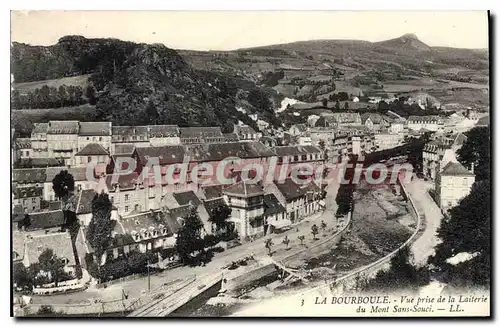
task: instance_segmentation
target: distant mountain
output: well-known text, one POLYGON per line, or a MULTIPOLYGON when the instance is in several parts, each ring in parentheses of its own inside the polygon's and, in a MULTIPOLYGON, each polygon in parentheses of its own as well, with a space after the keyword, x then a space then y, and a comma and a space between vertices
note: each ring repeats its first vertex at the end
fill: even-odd
POLYGON ((399 53, 412 54, 416 52, 414 51, 421 52, 431 52, 432 48, 423 42, 419 40, 417 36, 413 34, 406 34, 397 38, 379 42, 373 43, 376 45, 391 49, 399 53))

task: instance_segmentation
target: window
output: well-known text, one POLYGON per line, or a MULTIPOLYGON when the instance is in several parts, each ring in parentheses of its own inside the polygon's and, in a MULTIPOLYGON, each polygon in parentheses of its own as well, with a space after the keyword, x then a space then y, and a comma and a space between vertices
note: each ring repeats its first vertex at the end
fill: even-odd
POLYGON ((32 203, 36 203, 36 198, 32 198, 32 203))
POLYGON ((293 158, 293 162, 294 160, 295 162, 299 160, 297 155, 296 154, 293 158))
POLYGON ((468 183, 468 182, 467 178, 463 178, 462 185, 466 186, 468 183))
POLYGON ((114 203, 114 198, 112 195, 110 198, 110 202, 113 203, 114 203))
POLYGON ((89 141, 90 139, 90 137, 86 137, 86 140, 89 141))
POLYGON ((88 156, 87 161, 89 163, 91 163, 92 159, 92 157, 90 156, 88 156))
POLYGON ((128 212, 129 211, 129 207, 127 206, 125 206, 125 212, 128 212))
POLYGON ((125 194, 125 201, 129 201, 129 194, 125 194))
POLYGON ((102 137, 99 137, 99 141, 102 141, 102 137))

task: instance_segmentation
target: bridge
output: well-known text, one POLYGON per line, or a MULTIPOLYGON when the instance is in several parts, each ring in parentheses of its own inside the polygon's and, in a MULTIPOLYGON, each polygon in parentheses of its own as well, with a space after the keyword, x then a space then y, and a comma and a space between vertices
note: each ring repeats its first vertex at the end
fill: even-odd
POLYGON ((150 317, 167 316, 193 299, 222 281, 222 273, 218 272, 217 273, 200 276, 196 276, 185 281, 179 285, 174 290, 170 290, 164 293, 159 293, 154 296, 152 301, 136 307, 127 317, 150 317))

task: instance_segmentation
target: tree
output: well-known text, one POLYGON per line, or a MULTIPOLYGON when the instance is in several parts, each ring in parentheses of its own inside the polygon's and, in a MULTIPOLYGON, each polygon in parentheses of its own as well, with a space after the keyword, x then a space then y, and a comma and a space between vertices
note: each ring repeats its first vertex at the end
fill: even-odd
POLYGON ((466 133, 467 138, 462 147, 457 152, 457 159, 469 169, 473 163, 475 166, 474 168, 477 181, 485 180, 490 178, 490 135, 488 127, 475 127, 466 133))
POLYGON ((204 247, 203 239, 201 237, 201 233, 203 225, 195 209, 193 208, 188 216, 184 220, 183 224, 177 235, 175 247, 178 254, 182 262, 186 263, 191 261, 192 257, 191 254, 196 251, 202 251, 204 247))
POLYGON ((216 231, 219 232, 225 229, 227 234, 227 220, 231 213, 231 209, 226 205, 224 204, 215 208, 209 212, 209 221, 216 225, 216 231))
POLYGON ((403 290, 407 291, 416 290, 420 287, 429 283, 430 279, 429 272, 426 267, 416 268, 410 261, 410 252, 408 247, 404 247, 391 259, 389 271, 379 271, 374 279, 361 284, 364 291, 386 291, 403 290))
POLYGON ((13 266, 13 281, 16 285, 17 287, 25 289, 31 289, 32 285, 33 284, 28 271, 24 265, 25 264, 19 263, 15 263, 13 266))
POLYGON ((272 254, 271 250, 273 245, 274 245, 272 239, 266 239, 265 243, 265 247, 268 251, 269 256, 270 255, 272 254))
POLYGON ((61 85, 58 90, 58 96, 60 103, 60 107, 64 107, 65 102, 66 103, 68 96, 66 89, 64 85, 61 85))
POLYGON ((348 102, 345 102, 344 105, 344 110, 348 110, 349 108, 348 102))
POLYGON ((56 288, 58 285, 58 283, 65 274, 64 270, 65 264, 62 259, 58 257, 54 254, 52 249, 46 248, 40 255, 38 259, 40 269, 45 272, 50 273, 51 279, 55 284, 56 288))
POLYGON ((289 238, 287 238, 289 237, 285 235, 284 239, 283 239, 282 243, 285 244, 285 249, 288 250, 288 246, 290 242, 289 238))
POLYGON ((88 100, 91 105, 95 105, 97 101, 96 100, 96 93, 95 89, 92 85, 88 85, 85 92, 85 96, 89 99, 88 100))
POLYGON ((491 186, 489 180, 483 180, 474 184, 469 195, 462 199, 458 205, 449 210, 449 215, 443 219, 437 233, 439 238, 442 242, 435 247, 435 255, 428 260, 432 264, 444 275, 446 281, 465 286, 480 286, 489 285, 491 278, 490 274, 491 266, 490 260, 491 250, 491 240, 490 236, 491 220, 491 186), (456 265, 449 264, 446 260, 460 253, 467 253, 475 257, 456 265))
POLYGON ((316 224, 313 224, 311 227, 311 233, 313 236, 313 240, 317 239, 316 238, 316 236, 319 232, 318 228, 316 224))
POLYGON ((64 200, 68 198, 70 194, 74 191, 75 186, 75 182, 73 177, 67 170, 63 170, 58 174, 56 175, 52 181, 53 186, 52 187, 54 191, 56 197, 64 200))
POLYGON ((335 106, 335 109, 338 110, 342 109, 340 107, 340 103, 337 99, 335 106))
POLYGON ((302 246, 305 239, 305 236, 304 235, 300 235, 299 237, 298 235, 298 238, 300 242, 300 243, 302 246))
POLYGON ((113 222, 111 218, 112 205, 107 194, 103 192, 100 194, 96 194, 92 202, 92 217, 88 227, 86 235, 87 239, 94 250, 98 261, 97 262, 99 266, 101 258, 105 250, 109 246, 111 239, 111 234, 113 227, 113 222))
POLYGON ((328 106, 328 100, 325 98, 322 99, 322 104, 324 108, 327 108, 328 106))

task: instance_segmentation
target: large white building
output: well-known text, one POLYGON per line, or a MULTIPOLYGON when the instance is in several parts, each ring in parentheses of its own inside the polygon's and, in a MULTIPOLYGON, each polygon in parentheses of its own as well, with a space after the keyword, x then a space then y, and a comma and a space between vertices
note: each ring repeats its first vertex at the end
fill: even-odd
POLYGON ((467 170, 462 164, 457 161, 452 150, 447 149, 438 167, 438 172, 436 180, 436 200, 440 208, 445 212, 449 209, 455 206, 465 197, 470 193, 471 188, 475 181, 475 176, 473 172, 473 167, 471 167, 471 171, 467 170))

